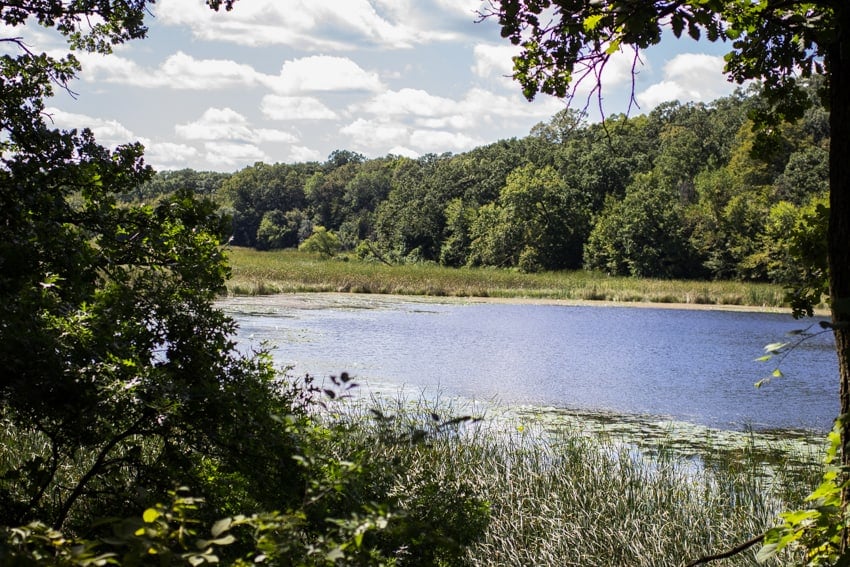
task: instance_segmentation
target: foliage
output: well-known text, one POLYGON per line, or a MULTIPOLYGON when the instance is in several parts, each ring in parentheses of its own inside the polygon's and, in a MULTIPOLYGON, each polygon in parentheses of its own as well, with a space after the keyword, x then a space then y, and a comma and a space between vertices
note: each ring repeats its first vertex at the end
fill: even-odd
MULTIPOLYGON (((0 534, 0 563, 21 565, 184 564, 272 562, 287 565, 388 564, 385 553, 401 547, 417 533, 433 555, 456 554, 458 538, 442 537, 455 510, 443 509, 426 518, 405 514, 405 503, 371 490, 374 500, 349 491, 351 485, 374 487, 378 475, 364 467, 357 453, 330 456, 320 449, 345 433, 314 418, 320 389, 309 381, 300 385, 276 371, 264 349, 246 352, 235 344, 235 323, 215 306, 229 273, 222 244, 233 225, 238 239, 254 242, 258 231, 268 245, 291 235, 274 231, 304 219, 296 213, 304 205, 303 182, 319 165, 268 167, 259 164, 224 180, 218 195, 234 211, 235 226, 208 196, 220 178, 186 172, 157 178, 164 190, 150 186, 152 175, 137 144, 108 150, 98 145, 90 131, 54 131, 45 123, 43 99, 80 69, 75 59, 33 55, 19 39, 9 41, 21 54, 0 57, 0 352, 0 534), (399 536, 391 545, 368 534, 386 529, 391 518, 399 536), (200 526, 212 524, 212 537, 202 537, 200 526)), ((112 44, 143 36, 147 2, 34 2, 0 7, 0 15, 8 26, 36 23, 60 30, 73 48, 107 52, 112 44)), ((472 496, 434 482, 429 490, 462 506, 477 506, 472 496)), ((332 253, 339 247, 333 232, 317 231, 311 242, 332 253)), ((334 168, 358 161, 350 155, 332 154, 334 168)), ((388 462, 380 481, 405 472, 388 462)), ((475 529, 453 522, 451 530, 463 528, 469 542, 477 536, 475 529)), ((211 8, 233 3, 210 0, 211 8)))
POLYGON ((299 245, 299 250, 316 253, 325 258, 333 257, 340 250, 341 246, 339 239, 333 231, 328 231, 324 226, 315 226, 312 235, 299 245))
POLYGON ((575 268, 581 266, 581 244, 585 239, 589 224, 589 211, 580 194, 565 185, 552 167, 546 166, 540 169, 530 165, 517 169, 509 175, 497 201, 492 208, 479 214, 470 231, 474 235, 470 248, 470 263, 475 264, 514 266, 529 272, 547 269, 575 268))
POLYGON ((247 516, 239 515, 221 519, 212 524, 207 535, 201 533, 202 520, 197 516, 203 501, 185 494, 185 489, 172 493, 168 506, 158 503, 144 511, 141 516, 111 522, 112 534, 96 540, 69 538, 58 531, 36 521, 22 527, 6 529, 0 544, 0 561, 4 565, 16 566, 49 564, 65 567, 85 567, 105 565, 122 565, 126 567, 151 564, 152 560, 161 565, 184 565, 195 567, 220 563, 223 559, 233 565, 287 565, 291 566, 386 565, 391 563, 375 550, 366 549, 363 543, 365 534, 385 528, 390 517, 377 513, 341 520, 324 536, 309 538, 305 533, 306 521, 302 513, 264 513, 247 516), (231 546, 248 550, 243 557, 232 557, 231 546))
POLYGON ((659 186, 659 176, 650 174, 643 174, 636 177, 622 201, 609 200, 608 205, 602 212, 587 242, 585 249, 585 266, 589 269, 602 271, 610 274, 643 277, 652 276, 670 278, 680 277, 693 272, 690 250, 684 228, 682 207, 677 205, 676 196, 671 189, 659 186))
POLYGON ((842 492, 848 485, 846 471, 836 462, 841 446, 842 418, 839 418, 829 436, 829 445, 824 462, 825 468, 822 481, 819 487, 807 497, 806 501, 811 504, 805 509, 780 513, 781 524, 768 530, 765 536, 764 545, 758 555, 759 560, 763 561, 774 556, 785 548, 799 548, 805 550, 806 566, 844 565, 847 559, 842 543, 844 531, 850 527, 850 519, 842 506, 842 492))
MULTIPOLYGON (((806 119, 816 100, 828 104, 830 133, 829 160, 829 215, 826 229, 826 206, 821 205, 809 219, 820 224, 803 230, 816 246, 813 256, 820 258, 819 231, 826 230, 827 278, 812 275, 806 268, 822 262, 802 260, 804 276, 793 284, 802 286, 793 298, 795 314, 809 313, 828 283, 839 373, 841 414, 850 414, 850 310, 850 185, 846 162, 850 118, 850 68, 847 64, 850 11, 844 3, 720 1, 634 2, 623 0, 584 3, 555 0, 502 0, 486 15, 498 17, 503 36, 524 50, 514 60, 514 74, 529 99, 542 92, 564 97, 588 76, 602 104, 602 71, 613 55, 625 47, 632 50, 637 63, 640 51, 658 43, 666 26, 679 38, 685 30, 693 39, 732 40, 731 51, 725 56, 727 76, 738 83, 754 79, 760 81, 764 99, 748 111, 753 126, 727 164, 739 181, 753 192, 729 195, 722 206, 715 206, 713 238, 738 270, 762 269, 765 263, 753 244, 762 228, 767 202, 753 204, 748 197, 767 200, 765 188, 778 172, 789 169, 787 164, 794 149, 783 136, 784 124, 806 119), (805 89, 813 86, 818 96, 812 97, 805 89), (734 234, 727 230, 726 223, 741 231, 734 234)), ((850 491, 844 487, 850 462, 850 422, 840 420, 833 447, 841 447, 841 463, 846 468, 828 479, 829 485, 814 496, 823 498, 820 510, 786 515, 787 529, 779 541, 781 546, 796 538, 807 547, 809 564, 846 564, 850 539, 846 519, 850 503, 850 491), (797 537, 796 527, 807 527, 813 522, 819 527, 814 536, 797 537)), ((813 146, 823 148, 814 135, 813 146)))

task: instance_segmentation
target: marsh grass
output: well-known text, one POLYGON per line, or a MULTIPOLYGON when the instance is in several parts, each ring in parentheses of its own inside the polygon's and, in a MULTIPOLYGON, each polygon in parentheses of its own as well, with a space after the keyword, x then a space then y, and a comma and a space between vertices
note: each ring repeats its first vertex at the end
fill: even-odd
MULTIPOLYGON (((488 419, 475 423, 465 419, 445 428, 446 415, 464 415, 463 408, 447 408, 426 400, 389 402, 376 400, 360 404, 344 418, 354 423, 346 442, 367 451, 366 462, 392 463, 406 474, 398 476, 390 490, 401 495, 416 491, 411 480, 423 475, 451 484, 459 482, 488 502, 491 518, 483 536, 467 550, 466 564, 478 566, 550 565, 679 567, 691 560, 729 548, 759 534, 772 524, 780 511, 800 504, 816 483, 818 467, 811 462, 787 466, 781 458, 767 469, 762 454, 753 450, 714 452, 709 441, 703 448, 711 461, 682 455, 662 443, 652 451, 637 449, 633 444, 572 427, 545 431, 532 423, 488 419), (412 442, 411 430, 428 432, 420 442, 412 442)), ((758 545, 745 553, 711 565, 725 566, 754 565, 758 545)), ((770 565, 788 564, 796 558, 785 555, 770 565)))
POLYGON ((640 279, 608 276, 584 271, 554 272, 527 274, 511 270, 490 268, 448 268, 431 264, 389 265, 346 258, 323 260, 317 256, 292 250, 263 252, 242 248, 232 248, 229 253, 233 276, 228 284, 228 292, 233 295, 258 295, 299 292, 334 292, 469 297, 549 299, 587 301, 673 303, 748 306, 763 308, 778 308, 784 306, 784 292, 780 286, 770 284, 640 279))

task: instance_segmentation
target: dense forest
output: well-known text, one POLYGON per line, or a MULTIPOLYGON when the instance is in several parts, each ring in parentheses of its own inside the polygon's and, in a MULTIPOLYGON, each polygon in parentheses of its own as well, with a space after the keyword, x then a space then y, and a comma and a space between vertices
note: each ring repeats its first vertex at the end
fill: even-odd
POLYGON ((808 88, 814 104, 802 120, 772 132, 754 132, 751 118, 765 103, 755 88, 708 103, 667 103, 642 116, 611 116, 603 123, 588 124, 578 111, 565 110, 533 128, 525 138, 504 140, 460 154, 425 155, 417 159, 394 156, 371 159, 347 150, 335 150, 324 163, 274 164, 257 163, 233 174, 189 171, 161 172, 131 195, 145 201, 184 187, 214 198, 232 218, 232 244, 265 250, 300 246, 314 233, 325 241, 324 252, 344 251, 390 263, 435 262, 449 266, 498 266, 530 271, 586 268, 611 274, 646 277, 755 280, 782 283, 820 294, 805 284, 822 280, 827 210, 829 128, 827 111, 816 102, 817 83, 808 88))

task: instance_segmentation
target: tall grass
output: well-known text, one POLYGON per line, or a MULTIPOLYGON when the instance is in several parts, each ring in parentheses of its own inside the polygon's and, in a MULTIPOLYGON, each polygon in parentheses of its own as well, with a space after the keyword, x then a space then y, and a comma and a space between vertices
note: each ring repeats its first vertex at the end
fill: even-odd
POLYGON ((784 305, 784 291, 778 285, 734 282, 680 281, 610 277, 603 274, 580 271, 572 271, 526 274, 511 270, 491 268, 449 268, 430 264, 392 265, 349 259, 323 260, 314 255, 290 250, 264 252, 236 247, 228 253, 233 271, 227 290, 233 295, 259 295, 292 292, 341 292, 441 296, 575 300, 732 305, 778 308, 784 305))
MULTIPOLYGON (((807 465, 768 468, 754 451, 716 453, 711 461, 690 459, 659 447, 653 452, 639 451, 633 445, 570 428, 544 434, 536 428, 494 427, 492 421, 463 429, 441 427, 434 409, 425 401, 414 405, 380 403, 377 415, 393 417, 376 420, 356 409, 348 442, 369 452, 367 461, 393 463, 405 471, 389 490, 400 495, 416 492, 416 478, 427 476, 449 485, 460 483, 489 502, 491 518, 483 538, 467 550, 466 564, 480 566, 554 565, 672 567, 723 550, 756 536, 773 524, 779 511, 801 505, 802 499, 816 483, 817 466, 807 465), (424 442, 410 443, 410 431, 428 432, 424 442)), ((759 546, 728 560, 711 563, 718 566, 758 565, 754 558, 759 546)), ((787 564, 795 559, 786 555, 772 564, 787 564)))

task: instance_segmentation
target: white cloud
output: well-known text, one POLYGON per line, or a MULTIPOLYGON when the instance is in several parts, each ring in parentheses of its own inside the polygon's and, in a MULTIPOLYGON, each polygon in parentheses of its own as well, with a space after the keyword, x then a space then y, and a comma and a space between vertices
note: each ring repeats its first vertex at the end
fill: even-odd
POLYGON ((205 158, 208 163, 221 170, 223 165, 225 169, 230 169, 247 164, 252 164, 259 161, 266 162, 271 161, 268 155, 258 147, 252 144, 244 144, 229 142, 206 142, 204 145, 206 151, 205 158))
POLYGON ((503 120, 507 118, 533 118, 550 117, 555 113, 563 108, 564 102, 551 97, 541 97, 532 103, 526 100, 518 93, 508 96, 500 95, 481 88, 473 88, 466 93, 463 100, 459 104, 458 112, 463 115, 475 117, 475 121, 486 120, 503 120))
POLYGON ((413 158, 417 158, 422 154, 404 146, 393 146, 387 153, 388 155, 392 155, 413 158))
POLYGON ((513 72, 513 62, 512 57, 519 53, 519 48, 512 45, 502 45, 478 44, 473 49, 473 53, 475 60, 472 70, 475 75, 482 78, 503 77, 510 77, 513 72))
POLYGON ((247 119, 239 113, 229 108, 208 108, 200 119, 186 124, 175 125, 175 131, 179 137, 190 140, 237 140, 248 141, 253 139, 254 135, 248 124, 247 119))
POLYGON ((652 85, 635 96, 644 111, 650 110, 663 102, 678 100, 682 102, 707 102, 728 95, 734 90, 735 86, 727 81, 723 73, 724 61, 722 57, 703 54, 678 54, 664 65, 664 80, 652 85))
POLYGON ((258 142, 287 143, 294 143, 298 141, 297 137, 290 133, 285 131, 274 129, 258 129, 254 131, 254 140, 258 142))
POLYGON ((365 148, 369 153, 380 152, 384 147, 405 144, 409 138, 409 128, 402 124, 395 122, 383 122, 379 120, 368 120, 359 118, 350 124, 340 129, 341 134, 351 137, 354 144, 361 148, 365 148))
POLYGON ((442 153, 448 151, 452 151, 457 152, 469 150, 484 143, 481 139, 471 137, 459 132, 454 132, 434 130, 417 130, 411 133, 410 140, 410 144, 424 153, 442 153))
POLYGON ((389 153, 398 155, 413 156, 431 152, 436 153, 466 151, 484 143, 481 139, 460 132, 436 129, 417 128, 395 120, 376 119, 370 120, 360 118, 350 124, 340 129, 340 133, 351 138, 351 144, 355 150, 374 155, 383 155, 387 153, 385 148, 390 147, 389 153))
POLYGON ((262 100, 260 108, 265 116, 274 120, 330 120, 338 118, 338 114, 326 106, 320 101, 313 97, 300 97, 273 95, 266 95, 262 100))
POLYGON ((631 81, 633 69, 638 70, 642 65, 641 61, 635 61, 636 54, 632 49, 622 48, 612 54, 603 66, 577 68, 573 74, 575 82, 571 85, 574 98, 574 106, 578 108, 586 103, 596 107, 600 93, 596 88, 601 86, 603 94, 631 81))
POLYGON ((55 108, 48 108, 44 111, 49 117, 48 122, 61 129, 76 129, 89 128, 93 133, 97 141, 104 146, 110 147, 137 141, 136 135, 117 121, 68 112, 55 108))
POLYGON ((382 47, 406 48, 439 34, 427 29, 419 29, 409 26, 404 14, 398 15, 392 10, 388 15, 398 16, 390 20, 378 13, 368 0, 329 0, 321 2, 310 0, 256 0, 238 3, 231 12, 224 14, 215 13, 208 9, 201 0, 161 0, 155 6, 157 19, 164 24, 189 27, 196 38, 211 41, 223 41, 252 46, 269 45, 285 45, 313 51, 342 51, 364 43, 382 47))
POLYGON ((414 125, 418 127, 430 129, 444 129, 448 128, 458 130, 463 130, 473 128, 478 124, 476 117, 468 115, 458 115, 456 114, 439 118, 418 118, 413 121, 414 125))
POLYGON ((486 6, 487 2, 480 0, 436 0, 437 4, 445 9, 454 10, 457 14, 473 18, 486 6))
POLYGON ((398 91, 387 91, 376 96, 367 102, 353 107, 353 111, 363 111, 378 117, 392 117, 397 120, 410 119, 417 124, 433 128, 449 127, 460 129, 473 128, 483 120, 502 120, 509 118, 548 117, 562 108, 564 104, 554 99, 544 97, 534 103, 530 103, 517 94, 509 96, 500 95, 481 88, 473 88, 466 92, 463 99, 455 100, 432 95, 423 90, 406 88, 398 91))
POLYGON ((289 154, 289 162, 295 163, 299 163, 322 160, 322 156, 320 152, 316 150, 302 146, 291 146, 289 154))
POLYGON ((320 55, 285 61, 278 77, 268 77, 264 82, 277 93, 290 95, 300 93, 337 91, 360 91, 375 92, 385 89, 377 73, 366 71, 349 58, 320 55))
POLYGON ((204 90, 254 86, 261 85, 280 93, 289 95, 308 92, 351 91, 377 92, 385 88, 377 73, 364 70, 350 58, 324 55, 306 57, 285 61, 278 75, 269 75, 258 72, 251 66, 224 59, 199 59, 178 51, 156 68, 144 68, 129 59, 113 55, 81 54, 80 58, 83 63, 83 77, 89 81, 122 84, 145 88, 167 88, 189 90, 204 90))
POLYGON ((297 137, 288 132, 274 129, 254 129, 243 115, 229 108, 208 108, 199 119, 190 123, 175 125, 175 132, 179 137, 189 140, 219 141, 226 140, 253 144, 266 142, 293 143, 298 141, 297 137))
POLYGON ((177 169, 185 167, 187 162, 200 156, 200 151, 195 147, 183 144, 179 144, 168 142, 149 142, 145 141, 145 161, 156 169, 160 170, 167 169, 177 169))
POLYGON ((367 103, 361 106, 362 110, 380 116, 399 116, 408 115, 433 117, 440 116, 456 112, 458 103, 450 99, 432 95, 421 89, 404 88, 398 91, 387 91, 378 95, 367 103))
POLYGON ((193 90, 221 89, 242 86, 254 86, 262 81, 263 75, 255 71, 251 66, 237 63, 231 60, 211 59, 198 59, 179 51, 169 57, 157 68, 144 68, 129 59, 113 55, 83 54, 80 58, 83 64, 83 78, 93 82, 98 81, 129 85, 145 88, 167 88, 193 90))

